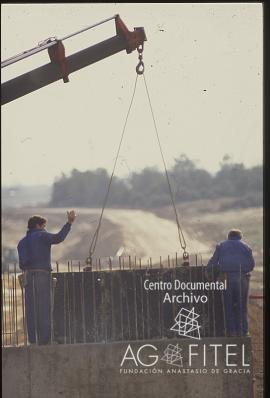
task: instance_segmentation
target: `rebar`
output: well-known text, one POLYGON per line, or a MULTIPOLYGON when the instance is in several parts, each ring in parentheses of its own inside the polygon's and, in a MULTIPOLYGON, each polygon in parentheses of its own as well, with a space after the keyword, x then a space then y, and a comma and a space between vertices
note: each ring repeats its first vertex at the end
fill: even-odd
MULTIPOLYGON (((213 328, 213 337, 216 337, 216 332, 215 315, 215 293, 212 289, 212 310, 213 322, 212 320, 213 328)), ((214 270, 212 266, 212 282, 215 278, 214 277, 214 270)))
POLYGON ((73 327, 73 339, 74 343, 77 343, 77 339, 76 335, 77 335, 76 325, 77 323, 75 310, 76 306, 76 297, 75 286, 75 282, 74 273, 72 273, 72 317, 73 323, 72 321, 73 327))
POLYGON ((63 278, 63 317, 64 335, 64 344, 68 343, 67 342, 67 318, 66 313, 67 309, 66 302, 66 273, 64 273, 63 278))
MULTIPOLYGON (((173 337, 169 330, 173 323, 178 310, 176 301, 167 307, 162 303, 164 293, 160 290, 155 293, 144 289, 144 280, 171 281, 173 285, 172 294, 178 294, 174 287, 174 282, 177 278, 187 282, 200 281, 205 282, 206 266, 199 266, 200 256, 197 257, 197 266, 187 268, 183 267, 174 268, 171 256, 167 256, 168 262, 159 257, 159 261, 152 263, 152 257, 145 261, 138 257, 136 269, 131 256, 119 256, 117 260, 119 264, 119 270, 111 260, 110 270, 98 259, 100 270, 89 272, 80 272, 76 263, 69 262, 71 270, 77 268, 76 272, 57 272, 57 285, 55 289, 52 282, 50 289, 51 301, 51 343, 55 335, 63 338, 61 342, 68 343, 112 341, 132 339, 150 339, 154 337, 173 337), (124 265, 125 258, 129 260, 130 268, 124 265), (61 331, 57 330, 59 326, 61 331)), ((2 276, 2 344, 16 346, 27 343, 24 289, 20 289, 17 282, 17 272, 14 267, 14 274, 7 270, 2 276)), ((188 304, 188 310, 195 305, 195 310, 200 316, 203 337, 214 337, 227 334, 224 299, 224 290, 213 291, 206 289, 207 303, 188 304)), ((37 290, 37 273, 31 272, 29 280, 30 295, 32 290, 36 342, 40 342, 39 297, 37 290)), ((243 287, 240 276, 239 292, 241 309, 240 313, 241 329, 243 325, 242 311, 243 299, 243 287)), ((213 268, 208 277, 214 280, 213 268)))
POLYGON ((144 316, 143 299, 143 295, 144 297, 143 290, 143 286, 142 275, 140 275, 140 289, 141 305, 141 311, 142 327, 142 339, 146 338, 145 337, 144 320, 144 316))
POLYGON ((86 330, 85 313, 85 302, 84 298, 85 292, 84 288, 85 280, 85 275, 84 271, 81 275, 82 286, 81 291, 81 304, 82 318, 82 322, 83 338, 83 342, 86 343, 86 330))
POLYGON ((18 345, 18 314, 17 309, 18 311, 17 298, 17 281, 16 266, 16 262, 14 265, 14 271, 15 295, 15 325, 16 341, 16 345, 18 345))
POLYGON ((113 276, 111 272, 110 277, 110 291, 111 301, 110 299, 111 304, 111 308, 112 324, 112 339, 115 339, 115 334, 116 336, 115 329, 115 321, 114 304, 114 299, 113 282, 113 276))
POLYGON ((146 293, 146 297, 147 313, 147 337, 149 340, 150 336, 150 314, 149 297, 149 293, 148 289, 146 293))
POLYGON ((15 286, 14 275, 12 275, 12 336, 13 346, 16 339, 17 332, 16 323, 16 319, 15 302, 15 295, 16 291, 15 290, 15 286))
MULTIPOLYGON (((120 302, 120 312, 121 328, 121 338, 123 342, 124 339, 124 334, 123 317, 123 306, 122 289, 120 289, 119 292, 120 298, 119 296, 120 302)), ((122 287, 122 279, 120 279, 120 284, 122 287)), ((119 277, 121 278, 121 273, 119 277)))
POLYGON ((95 276, 93 276, 92 279, 92 291, 93 309, 93 317, 94 335, 94 340, 96 343, 97 339, 97 333, 96 316, 96 302, 95 285, 95 276))
POLYGON ((27 344, 27 333, 26 329, 25 314, 25 305, 24 290, 25 289, 21 288, 22 308, 23 325, 24 341, 24 346, 28 345, 27 344))
POLYGON ((126 300, 125 304, 126 303, 127 319, 128 336, 128 340, 132 339, 131 338, 131 333, 130 320, 130 316, 128 302, 127 288, 126 291, 126 300))
POLYGON ((133 271, 132 279, 133 283, 134 299, 134 306, 135 324, 135 332, 136 340, 138 340, 138 327, 137 310, 137 297, 136 280, 136 275, 133 271))
MULTIPOLYGON (((202 304, 203 320, 203 337, 207 336, 206 335, 206 330, 205 332, 206 326, 205 328, 206 324, 205 310, 205 306, 203 305, 202 304)), ((203 283, 205 279, 204 271, 205 271, 203 267, 201 267, 201 278, 203 283)))
POLYGON ((11 331, 11 302, 10 285, 10 279, 9 264, 8 266, 8 310, 9 326, 9 343, 11 346, 11 333, 10 335, 11 331))
POLYGON ((51 315, 51 330, 50 337, 51 345, 54 340, 54 319, 53 315, 54 303, 54 283, 52 275, 51 277, 50 294, 50 298, 51 306, 50 308, 51 312, 50 317, 51 315))
POLYGON ((3 274, 1 280, 2 280, 1 289, 1 300, 2 306, 1 310, 2 320, 2 341, 4 345, 5 327, 4 310, 4 304, 5 306, 4 299, 4 295, 3 288, 4 290, 3 281, 3 274))
POLYGON ((7 317, 6 310, 7 306, 6 301, 6 279, 4 274, 2 278, 3 280, 3 299, 2 304, 4 312, 4 332, 3 330, 4 336, 4 345, 6 342, 6 336, 5 336, 7 329, 7 317))
POLYGON ((68 331, 69 341, 70 345, 72 343, 71 338, 72 338, 71 327, 71 301, 70 288, 70 284, 68 278, 67 280, 68 284, 67 295, 67 305, 68 323, 68 331))

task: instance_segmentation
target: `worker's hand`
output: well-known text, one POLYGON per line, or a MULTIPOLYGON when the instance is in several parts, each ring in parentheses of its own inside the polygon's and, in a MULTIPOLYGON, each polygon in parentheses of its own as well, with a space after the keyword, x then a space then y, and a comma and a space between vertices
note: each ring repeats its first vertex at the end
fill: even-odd
POLYGON ((68 223, 72 224, 75 220, 76 216, 75 211, 73 210, 69 211, 67 211, 67 213, 68 223))

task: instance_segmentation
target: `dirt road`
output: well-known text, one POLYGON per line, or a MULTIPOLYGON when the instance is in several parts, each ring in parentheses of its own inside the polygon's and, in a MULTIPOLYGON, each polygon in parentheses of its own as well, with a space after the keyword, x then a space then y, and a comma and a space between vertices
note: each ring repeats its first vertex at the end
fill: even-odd
MULTIPOLYGON (((182 252, 178 236, 177 225, 173 222, 156 216, 155 214, 139 210, 118 210, 110 209, 106 211, 105 216, 110 222, 119 227, 123 235, 123 247, 125 251, 125 254, 136 254, 143 257, 146 256, 162 256, 173 255, 177 252, 182 252)), ((185 231, 183 231, 187 247, 187 251, 194 253, 197 252, 208 252, 210 248, 202 242, 199 241, 193 238, 185 231)))

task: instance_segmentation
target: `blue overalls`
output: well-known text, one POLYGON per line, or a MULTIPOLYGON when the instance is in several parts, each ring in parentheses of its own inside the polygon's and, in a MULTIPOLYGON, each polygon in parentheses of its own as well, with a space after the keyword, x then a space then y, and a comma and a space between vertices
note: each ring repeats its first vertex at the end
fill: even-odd
POLYGON ((227 335, 236 335, 240 336, 247 335, 248 331, 248 297, 250 273, 253 269, 255 264, 251 249, 246 243, 240 240, 240 238, 230 238, 217 245, 214 253, 207 265, 207 270, 209 271, 216 268, 221 272, 226 274, 227 284, 227 288, 224 292, 224 306, 226 326, 227 335))
POLYGON ((36 270, 27 270, 27 284, 25 288, 25 299, 26 319, 28 335, 28 340, 30 344, 34 344, 38 342, 38 344, 48 344, 51 339, 51 275, 50 271, 36 270))
POLYGON ((71 228, 71 224, 66 223, 63 227, 57 234, 53 234, 41 229, 31 229, 27 231, 27 235, 19 242, 18 246, 19 264, 21 269, 26 272, 26 278, 27 282, 25 288, 25 309, 29 344, 48 344, 51 340, 51 245, 60 243, 65 239, 71 228))

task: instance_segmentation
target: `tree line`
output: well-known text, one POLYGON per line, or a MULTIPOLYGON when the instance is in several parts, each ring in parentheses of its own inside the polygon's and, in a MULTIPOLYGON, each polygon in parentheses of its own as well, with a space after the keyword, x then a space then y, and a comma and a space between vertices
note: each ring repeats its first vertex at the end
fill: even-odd
MULTIPOLYGON (((230 197, 235 198, 233 207, 254 207, 262 205, 263 180, 263 173, 262 166, 247 168, 241 163, 234 163, 228 155, 224 156, 217 173, 213 175, 204 169, 197 167, 194 161, 190 160, 186 155, 182 154, 175 161, 174 165, 167 171, 176 204, 177 203, 205 199, 214 199, 230 197)), ((127 208, 150 208, 171 205, 169 189, 165 173, 154 167, 148 167, 139 172, 135 172, 125 179, 114 176, 112 182, 106 207, 127 208)), ((109 186, 110 176, 105 169, 101 168, 92 171, 81 172, 74 168, 69 176, 64 174, 54 182, 50 204, 51 207, 67 207, 72 206, 93 208, 102 206, 109 186)))

